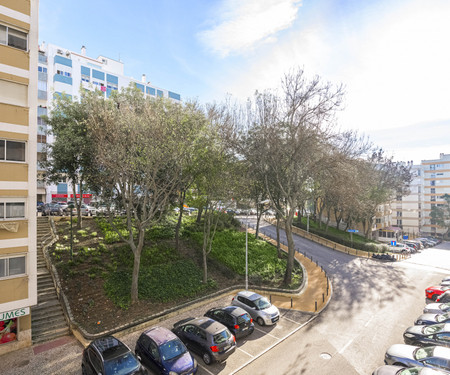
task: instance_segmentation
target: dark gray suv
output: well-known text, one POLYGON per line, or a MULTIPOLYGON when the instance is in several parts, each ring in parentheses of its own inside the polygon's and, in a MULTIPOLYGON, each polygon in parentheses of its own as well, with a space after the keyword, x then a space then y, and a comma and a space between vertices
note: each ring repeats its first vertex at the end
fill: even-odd
POLYGON ((225 361, 236 349, 236 342, 235 338, 225 326, 218 322, 206 317, 200 318, 191 318, 185 319, 174 324, 173 332, 181 339, 188 349, 200 355, 205 363, 209 365, 215 361, 225 361))

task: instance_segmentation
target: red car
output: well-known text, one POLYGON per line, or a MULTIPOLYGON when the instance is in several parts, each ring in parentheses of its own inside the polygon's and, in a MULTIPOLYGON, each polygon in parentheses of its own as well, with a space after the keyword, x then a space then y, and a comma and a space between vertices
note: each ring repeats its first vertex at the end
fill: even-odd
POLYGON ((434 301, 442 294, 448 290, 450 290, 450 286, 432 286, 430 287, 429 287, 425 290, 426 298, 434 301))

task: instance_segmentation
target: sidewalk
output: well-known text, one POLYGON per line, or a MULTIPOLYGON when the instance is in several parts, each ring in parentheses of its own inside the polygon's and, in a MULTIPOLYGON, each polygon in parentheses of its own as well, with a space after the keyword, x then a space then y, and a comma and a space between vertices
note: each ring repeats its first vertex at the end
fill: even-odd
MULTIPOLYGON (((315 263, 300 253, 296 252, 295 257, 302 265, 305 271, 305 288, 298 294, 293 294, 270 292, 259 292, 263 295, 270 299, 277 307, 285 309, 293 309, 306 312, 315 313, 321 312, 327 305, 331 297, 332 292, 331 283, 328 279, 325 272, 315 263)), ((276 240, 260 233, 259 232, 258 236, 268 242, 276 246, 276 240)), ((287 246, 280 244, 282 251, 288 252, 287 246)), ((254 233, 254 229, 249 229, 250 232, 254 233)))

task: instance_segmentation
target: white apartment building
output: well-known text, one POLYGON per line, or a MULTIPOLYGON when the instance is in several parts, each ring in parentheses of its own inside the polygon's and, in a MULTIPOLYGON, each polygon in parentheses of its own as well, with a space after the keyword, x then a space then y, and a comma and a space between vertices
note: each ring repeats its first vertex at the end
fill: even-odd
MULTIPOLYGON (((165 97, 177 101, 181 101, 180 95, 174 92, 157 87, 147 81, 145 74, 138 80, 124 75, 124 63, 101 55, 96 59, 86 56, 86 47, 82 47, 80 52, 76 52, 55 45, 42 43, 39 47, 38 80, 38 107, 37 112, 39 128, 38 133, 38 160, 45 156, 42 153, 46 142, 51 142, 51 139, 46 140, 46 125, 40 116, 49 114, 54 96, 64 94, 74 97, 80 97, 80 88, 89 89, 97 88, 103 92, 106 99, 113 91, 126 87, 133 83, 147 97, 165 97)), ((46 186, 38 181, 37 201, 49 202, 55 200, 70 200, 72 192, 70 187, 66 182, 62 182, 57 185, 46 186)), ((43 171, 38 165, 38 173, 43 171)), ((89 193, 84 197, 89 200, 89 193)))

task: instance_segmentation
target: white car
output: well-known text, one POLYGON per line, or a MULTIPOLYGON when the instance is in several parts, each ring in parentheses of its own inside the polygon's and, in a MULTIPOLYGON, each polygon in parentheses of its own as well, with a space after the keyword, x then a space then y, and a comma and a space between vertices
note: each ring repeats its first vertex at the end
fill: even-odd
POLYGON ((266 325, 272 325, 277 323, 280 317, 280 314, 278 308, 270 303, 270 302, 267 298, 262 296, 257 293, 249 291, 241 291, 233 298, 231 304, 235 306, 239 306, 249 313, 252 318, 261 326, 266 325))
POLYGON ((394 246, 389 246, 389 250, 394 253, 401 253, 406 254, 404 253, 410 254, 412 253, 411 248, 406 245, 401 243, 398 243, 394 246))
POLYGON ((423 311, 424 314, 439 314, 450 313, 450 303, 432 303, 426 305, 423 311))

